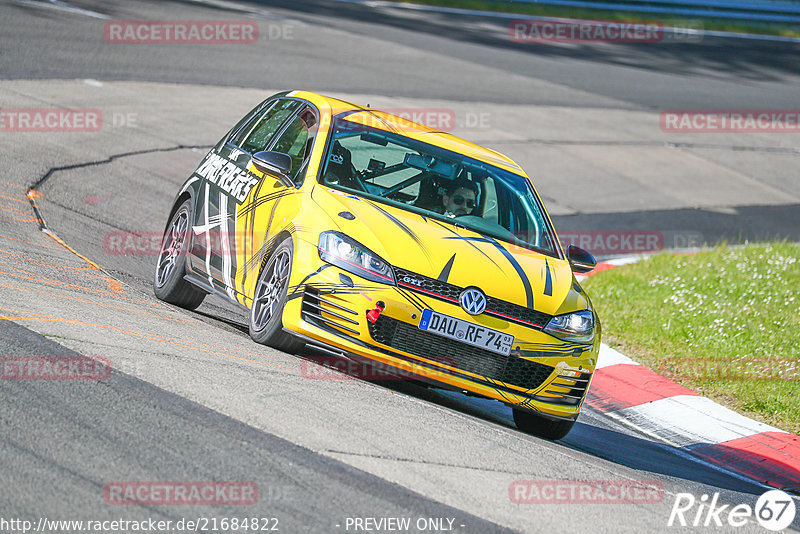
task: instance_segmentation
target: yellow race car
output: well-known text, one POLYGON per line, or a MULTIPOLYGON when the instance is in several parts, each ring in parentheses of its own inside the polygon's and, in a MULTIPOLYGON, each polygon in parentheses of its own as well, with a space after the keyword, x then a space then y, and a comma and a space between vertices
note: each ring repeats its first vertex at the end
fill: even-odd
POLYGON ((169 215, 155 272, 154 289, 157 298, 192 310, 209 294, 217 294, 249 310, 249 333, 254 340, 292 353, 309 344, 434 386, 497 400, 511 407, 518 428, 553 440, 567 435, 578 415, 596 364, 601 327, 589 299, 572 273, 590 271, 596 263, 590 254, 572 245, 564 252, 547 213, 525 172, 509 158, 461 139, 393 115, 304 91, 277 93, 248 113, 212 148, 180 190, 169 215))

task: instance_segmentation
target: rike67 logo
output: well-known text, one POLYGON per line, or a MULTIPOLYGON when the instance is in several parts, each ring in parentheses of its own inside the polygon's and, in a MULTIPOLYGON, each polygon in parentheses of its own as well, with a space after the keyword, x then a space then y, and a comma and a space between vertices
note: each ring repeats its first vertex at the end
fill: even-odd
POLYGON ((704 494, 698 499, 691 493, 677 493, 668 522, 668 526, 691 527, 722 527, 726 522, 729 527, 741 527, 750 523, 754 516, 759 525, 771 531, 780 531, 788 527, 795 518, 796 506, 791 496, 778 489, 768 491, 760 496, 752 509, 748 504, 739 504, 732 507, 728 504, 722 505, 718 504, 719 498, 719 493, 714 493, 710 500, 708 495, 704 494))

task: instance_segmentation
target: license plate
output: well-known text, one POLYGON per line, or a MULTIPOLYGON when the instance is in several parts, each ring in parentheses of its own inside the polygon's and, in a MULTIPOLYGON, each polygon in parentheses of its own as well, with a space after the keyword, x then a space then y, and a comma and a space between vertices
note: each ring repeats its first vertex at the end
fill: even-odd
POLYGON ((454 340, 504 355, 509 355, 514 340, 513 336, 466 321, 452 317, 428 309, 423 312, 419 325, 420 329, 454 340))

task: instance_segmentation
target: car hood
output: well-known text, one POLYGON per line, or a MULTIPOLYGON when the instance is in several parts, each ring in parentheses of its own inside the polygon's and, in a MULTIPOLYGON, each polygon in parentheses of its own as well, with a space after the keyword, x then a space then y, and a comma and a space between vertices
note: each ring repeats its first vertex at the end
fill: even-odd
POLYGON ((573 288, 574 279, 568 262, 515 246, 481 234, 389 205, 322 186, 316 186, 311 197, 333 218, 344 233, 368 248, 395 267, 462 287, 476 286, 490 296, 552 315, 589 307, 588 301, 578 296, 573 288), (351 221, 347 211, 354 216, 351 221))

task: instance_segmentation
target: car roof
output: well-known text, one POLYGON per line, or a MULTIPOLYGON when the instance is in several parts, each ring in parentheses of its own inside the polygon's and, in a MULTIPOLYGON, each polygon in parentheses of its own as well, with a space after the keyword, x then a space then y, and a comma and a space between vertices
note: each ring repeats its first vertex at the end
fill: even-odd
POLYGON ((449 133, 440 131, 393 114, 355 104, 342 100, 307 91, 294 91, 286 95, 308 100, 319 108, 326 109, 333 116, 346 114, 346 120, 375 127, 384 130, 401 134, 410 138, 452 151, 504 169, 527 178, 527 174, 518 164, 503 154, 470 142, 449 133))

